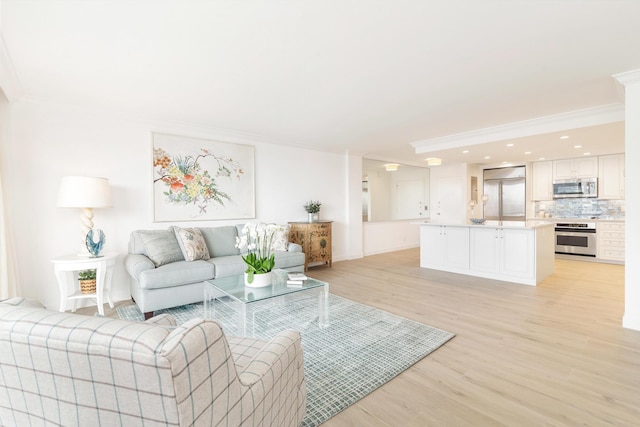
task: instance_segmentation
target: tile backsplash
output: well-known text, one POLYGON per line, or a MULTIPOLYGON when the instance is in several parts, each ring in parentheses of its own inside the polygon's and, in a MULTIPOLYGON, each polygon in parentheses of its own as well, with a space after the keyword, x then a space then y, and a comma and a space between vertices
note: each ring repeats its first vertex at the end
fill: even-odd
POLYGON ((556 218, 591 218, 593 217, 605 219, 624 219, 625 215, 624 208, 625 204, 625 200, 608 200, 593 198, 570 198, 568 199, 561 199, 550 201, 535 202, 535 213, 536 217, 541 217, 547 215, 556 218))

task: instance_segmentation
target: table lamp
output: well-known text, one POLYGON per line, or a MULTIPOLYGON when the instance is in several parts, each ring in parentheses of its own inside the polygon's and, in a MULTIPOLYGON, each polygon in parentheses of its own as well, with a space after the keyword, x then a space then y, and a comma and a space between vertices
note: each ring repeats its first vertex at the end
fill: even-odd
POLYGON ((90 256, 86 246, 86 235, 93 227, 93 208, 98 208, 111 207, 112 203, 111 192, 108 179, 96 177, 76 176, 67 176, 62 178, 60 185, 58 196, 57 207, 81 208, 81 237, 80 256, 90 256))

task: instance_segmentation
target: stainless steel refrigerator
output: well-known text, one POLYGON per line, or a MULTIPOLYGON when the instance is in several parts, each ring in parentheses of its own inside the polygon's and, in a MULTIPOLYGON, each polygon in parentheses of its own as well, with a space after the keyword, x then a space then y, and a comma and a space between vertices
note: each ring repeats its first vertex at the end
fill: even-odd
POLYGON ((484 206, 484 216, 487 220, 510 221, 525 221, 526 198, 525 197, 525 166, 520 167, 514 167, 491 169, 484 170, 484 195, 489 197, 484 206))

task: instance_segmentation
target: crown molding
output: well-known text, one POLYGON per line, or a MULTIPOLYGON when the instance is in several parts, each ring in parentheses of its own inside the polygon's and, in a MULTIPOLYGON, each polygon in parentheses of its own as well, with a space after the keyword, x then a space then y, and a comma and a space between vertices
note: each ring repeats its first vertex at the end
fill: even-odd
POLYGON ((610 104, 601 106, 527 120, 440 137, 409 143, 414 147, 416 154, 505 140, 571 129, 624 121, 624 104, 610 104))
POLYGON ((635 69, 637 70, 633 70, 625 72, 612 75, 612 77, 618 81, 621 84, 626 86, 627 85, 638 83, 640 82, 640 69, 635 69))

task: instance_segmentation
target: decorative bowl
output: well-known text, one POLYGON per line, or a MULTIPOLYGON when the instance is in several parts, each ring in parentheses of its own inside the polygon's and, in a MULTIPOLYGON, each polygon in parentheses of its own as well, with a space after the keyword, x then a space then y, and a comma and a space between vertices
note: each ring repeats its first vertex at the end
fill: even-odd
POLYGON ((485 218, 470 218, 470 221, 474 224, 479 225, 484 224, 485 220, 486 222, 485 218))

